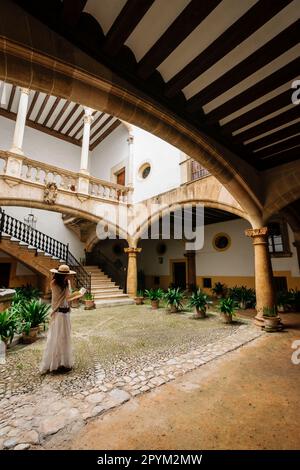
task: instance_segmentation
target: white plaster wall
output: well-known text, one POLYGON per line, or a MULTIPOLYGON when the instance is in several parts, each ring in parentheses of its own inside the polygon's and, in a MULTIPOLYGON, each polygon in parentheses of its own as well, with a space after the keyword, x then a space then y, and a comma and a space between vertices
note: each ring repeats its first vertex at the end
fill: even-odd
MULTIPOLYGON (((237 220, 208 225, 205 228, 204 244, 203 248, 196 253, 196 272, 198 276, 254 276, 254 252, 251 238, 245 237, 244 230, 250 227, 249 223, 241 219, 237 220), (223 231, 231 237, 231 246, 224 252, 216 251, 212 243, 215 235, 223 231)), ((140 258, 139 267, 144 270, 147 275, 169 275, 170 259, 183 259, 185 251, 185 244, 177 240, 165 240, 167 247, 167 251, 163 258, 163 264, 159 264, 158 260, 159 256, 155 250, 160 240, 141 241, 140 245, 143 249, 142 254, 140 258)), ((289 227, 290 249, 291 247, 292 257, 278 258, 272 258, 273 271, 290 271, 293 277, 300 277, 296 248, 291 244, 294 241, 293 234, 289 227)))
MULTIPOLYGON (((70 252, 79 260, 84 257, 84 244, 79 239, 75 233, 65 226, 60 213, 36 209, 32 209, 33 214, 37 217, 36 229, 64 243, 69 243, 70 252)), ((23 221, 25 216, 27 216, 31 209, 24 207, 2 206, 6 213, 22 221, 23 221)))
POLYGON ((179 186, 181 181, 180 172, 180 151, 176 148, 164 141, 141 129, 134 127, 133 131, 134 141, 134 163, 133 167, 134 181, 134 185, 133 202, 138 202, 167 191, 179 186), (146 179, 139 178, 139 168, 146 162, 150 163, 151 167, 151 171, 149 175, 146 179))
POLYGON ((128 156, 128 132, 124 125, 122 124, 98 145, 90 154, 90 173, 94 176, 107 181, 111 181, 111 169, 116 165, 125 160, 125 165, 126 167, 128 156))
MULTIPOLYGON (((25 156, 29 157, 29 158, 57 166, 61 168, 68 169, 72 171, 78 172, 80 167, 80 147, 51 136, 35 129, 30 128, 26 126, 24 134, 23 149, 25 156)), ((13 137, 15 122, 2 116, 0 119, 0 148, 3 150, 9 150, 11 147, 13 137)))

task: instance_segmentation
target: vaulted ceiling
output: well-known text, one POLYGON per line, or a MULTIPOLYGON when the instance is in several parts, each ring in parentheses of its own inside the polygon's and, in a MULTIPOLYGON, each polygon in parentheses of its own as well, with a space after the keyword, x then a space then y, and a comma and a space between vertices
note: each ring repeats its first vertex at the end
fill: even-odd
MULTIPOLYGON (((41 92, 30 90, 28 109, 27 114, 26 125, 48 134, 76 145, 81 146, 83 131, 83 122, 84 110, 82 105, 41 92)), ((91 151, 98 145, 115 129, 121 124, 120 120, 114 117, 96 110, 93 115, 94 120, 91 125, 90 144, 91 151)), ((0 109, 0 115, 15 121, 17 113, 20 93, 20 88, 14 85, 3 83, 0 89, 1 96, 0 109)))
POLYGON ((206 1, 192 0, 46 0, 15 0, 23 8, 138 88, 231 150, 258 169, 265 169, 300 158, 300 106, 292 103, 292 82, 297 79, 300 67, 299 48, 299 22, 298 18, 299 0, 212 0, 206 1))

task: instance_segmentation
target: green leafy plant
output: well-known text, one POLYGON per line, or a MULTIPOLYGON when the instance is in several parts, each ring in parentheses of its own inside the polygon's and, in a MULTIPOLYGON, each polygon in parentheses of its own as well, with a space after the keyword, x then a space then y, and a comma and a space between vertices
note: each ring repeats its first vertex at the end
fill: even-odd
POLYGON ((263 316, 268 317, 277 317, 277 310, 276 306, 268 307, 270 306, 266 306, 264 307, 263 308, 263 316))
POLYGON ((19 319, 20 331, 26 333, 24 334, 29 334, 30 329, 38 327, 41 324, 46 322, 50 308, 50 305, 45 303, 40 300, 34 299, 19 305, 13 308, 16 316, 19 319))
POLYGON ((300 291, 297 289, 292 289, 289 291, 290 297, 290 299, 292 310, 296 312, 300 312, 300 291))
POLYGON ((84 299, 85 300, 91 301, 94 300, 94 295, 92 293, 88 292, 86 294, 85 292, 84 299))
POLYGON ((18 300, 20 301, 21 299, 28 300, 36 299, 40 298, 41 293, 39 289, 34 287, 30 284, 28 284, 15 288, 16 292, 14 296, 18 300))
POLYGON ((235 300, 233 298, 229 297, 223 299, 221 299, 218 306, 221 313, 226 314, 224 315, 234 316, 237 308, 237 304, 235 300))
POLYGON ((246 309, 247 308, 254 308, 256 303, 256 299, 255 290, 251 288, 247 288, 246 286, 235 286, 231 288, 230 288, 228 292, 228 296, 235 300, 238 304, 239 304, 240 308, 246 309))
POLYGON ((151 300, 152 301, 157 301, 161 299, 163 297, 164 293, 162 289, 161 288, 153 289, 152 288, 148 290, 145 290, 145 296, 151 300))
POLYGON ((218 297, 225 297, 227 288, 226 285, 220 282, 217 282, 212 289, 212 292, 218 297))
POLYGON ((283 291, 278 291, 276 297, 277 306, 285 310, 290 310, 292 307, 294 299, 293 293, 290 289, 290 291, 282 290, 283 291))
POLYGON ((210 299, 208 295, 200 289, 198 289, 198 290, 192 293, 189 299, 188 303, 188 307, 193 308, 193 307, 197 309, 197 311, 201 311, 201 312, 205 313, 208 306, 208 305, 213 303, 210 299))
POLYGON ((16 333, 17 327, 17 321, 16 317, 14 313, 11 309, 7 309, 1 312, 0 313, 0 337, 3 342, 7 344, 7 343, 12 341, 15 331, 16 333))
POLYGON ((164 295, 164 299, 166 300, 167 304, 169 307, 173 307, 177 310, 182 310, 183 306, 182 301, 184 297, 184 293, 182 291, 179 287, 175 288, 168 288, 168 289, 164 295))
POLYGON ((138 290, 137 293, 137 297, 144 298, 144 291, 142 290, 138 290))

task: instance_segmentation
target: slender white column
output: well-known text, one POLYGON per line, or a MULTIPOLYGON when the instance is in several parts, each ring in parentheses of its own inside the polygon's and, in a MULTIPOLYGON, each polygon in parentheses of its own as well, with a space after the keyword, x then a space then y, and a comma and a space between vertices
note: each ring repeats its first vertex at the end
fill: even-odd
POLYGON ((90 127, 93 120, 92 114, 93 112, 94 111, 90 108, 84 108, 84 110, 85 114, 83 119, 84 121, 84 125, 82 142, 81 157, 80 172, 85 174, 89 174, 88 168, 89 160, 89 154, 90 132, 90 127))
POLYGON ((30 90, 25 88, 21 88, 21 92, 20 97, 18 109, 14 133, 12 147, 10 151, 18 154, 23 155, 23 149, 22 151, 24 133, 25 129, 27 109, 28 105, 29 95, 30 90))
POLYGON ((130 187, 133 187, 133 170, 134 146, 134 136, 131 134, 130 134, 127 140, 128 144, 128 161, 127 172, 128 172, 126 185, 130 187))

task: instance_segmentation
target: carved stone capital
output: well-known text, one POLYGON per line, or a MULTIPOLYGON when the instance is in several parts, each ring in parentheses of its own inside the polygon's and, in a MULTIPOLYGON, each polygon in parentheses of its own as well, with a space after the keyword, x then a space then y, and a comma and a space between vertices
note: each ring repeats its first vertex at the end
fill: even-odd
POLYGON ((266 237, 268 234, 268 227, 260 227, 262 228, 254 229, 246 229, 245 231, 245 235, 252 238, 261 237, 266 237))
POLYGON ((142 248, 130 247, 126 247, 128 248, 124 248, 124 252, 128 254, 129 256, 133 256, 136 257, 136 255, 142 251, 142 248))
POLYGON ((91 125, 94 119, 95 118, 91 115, 84 115, 83 119, 84 123, 84 124, 88 124, 91 125))
POLYGON ((22 87, 20 89, 21 93, 23 93, 29 95, 30 91, 30 89, 22 87))

